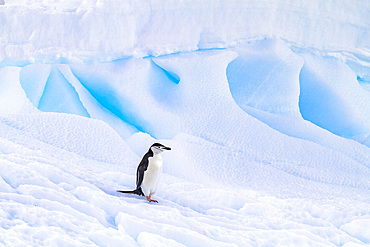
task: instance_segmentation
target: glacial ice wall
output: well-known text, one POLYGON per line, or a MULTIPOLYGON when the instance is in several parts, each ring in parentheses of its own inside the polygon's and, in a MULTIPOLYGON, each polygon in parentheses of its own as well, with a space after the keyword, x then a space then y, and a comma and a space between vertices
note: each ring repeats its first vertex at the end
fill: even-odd
MULTIPOLYGON (((323 3, 319 1, 197 1, 160 1, 156 0, 121 2, 108 0, 70 1, 52 1, 8 0, 0 9, 0 67, 15 66, 19 74, 19 82, 31 103, 40 111, 69 113, 102 120, 110 124, 124 139, 139 131, 145 132, 157 138, 171 138, 180 132, 193 133, 192 124, 208 124, 205 113, 215 111, 214 107, 202 110, 194 103, 208 97, 208 102, 222 94, 230 94, 233 100, 243 111, 287 135, 312 140, 316 139, 304 119, 338 135, 354 139, 369 146, 370 138, 370 98, 367 90, 370 79, 370 22, 368 16, 370 5, 368 1, 332 1, 323 3), (173 67, 183 54, 190 54, 186 66, 196 64, 205 51, 220 53, 220 63, 207 59, 208 65, 200 64, 197 73, 173 67), (200 91, 202 83, 210 83, 210 77, 219 80, 226 78, 228 87, 223 87, 221 92, 200 91), (223 64, 222 51, 232 52, 234 57, 223 64), (191 94, 189 82, 197 87, 198 98, 191 94), (221 71, 208 70, 211 63, 221 71), (204 120, 196 122, 200 113, 204 120), (163 119, 167 120, 158 127, 163 119)), ((13 80, 18 81, 14 73, 13 80)))
POLYGON ((172 0, 168 1, 150 0, 126 1, 104 0, 74 1, 50 1, 8 0, 0 8, 0 63, 5 64, 20 64, 41 62, 102 61, 109 61, 126 57, 142 57, 150 55, 156 56, 180 52, 187 52, 201 49, 224 48, 251 41, 274 37, 281 38, 299 49, 306 49, 325 54, 341 52, 353 60, 365 60, 369 63, 370 41, 370 22, 368 15, 370 8, 368 1, 329 1, 323 2, 319 0, 279 1, 258 0, 202 1, 191 0, 181 1, 172 0))

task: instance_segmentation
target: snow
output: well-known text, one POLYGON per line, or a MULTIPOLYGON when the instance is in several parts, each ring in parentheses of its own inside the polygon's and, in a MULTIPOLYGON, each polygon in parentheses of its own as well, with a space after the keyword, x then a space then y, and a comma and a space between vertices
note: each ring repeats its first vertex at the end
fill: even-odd
POLYGON ((1 89, 0 94, 0 114, 8 114, 21 113, 34 112, 38 110, 33 107, 29 100, 27 98, 24 91, 23 91, 18 79, 19 75, 21 69, 16 67, 5 67, 0 69, 0 85, 1 89))
POLYGON ((342 136, 349 137, 361 134, 369 133, 370 129, 370 120, 368 116, 370 116, 370 93, 360 86, 353 71, 342 62, 319 58, 319 59, 307 56, 305 58, 305 64, 302 69, 300 76, 301 88, 300 103, 300 107, 303 117, 309 120, 319 126, 329 130, 334 133, 342 136))
POLYGON ((1 23, 6 23, 0 31, 0 61, 17 65, 39 62, 57 62, 61 63, 80 61, 109 61, 131 56, 138 57, 149 55, 157 56, 173 53, 194 51, 200 49, 225 48, 250 41, 259 40, 265 37, 280 37, 301 48, 327 53, 334 53, 345 56, 353 55, 355 60, 367 52, 367 62, 369 57, 369 34, 368 2, 360 0, 350 4, 347 0, 331 1, 324 4, 319 0, 308 2, 304 0, 288 1, 249 0, 245 1, 235 0, 225 1, 221 0, 205 1, 190 0, 182 1, 143 0, 121 3, 113 0, 63 1, 50 1, 10 0, 0 7, 1 23))
POLYGON ((370 220, 368 217, 364 217, 362 218, 353 220, 352 222, 346 224, 341 227, 342 229, 350 234, 355 237, 362 240, 362 241, 366 243, 370 243, 370 237, 369 239, 370 233, 368 227, 366 227, 370 224, 370 220))
POLYGON ((237 50, 239 55, 237 59, 233 60, 227 67, 227 76, 230 86, 230 90, 237 104, 245 111, 247 106, 276 114, 298 118, 301 116, 298 104, 300 92, 299 76, 303 63, 303 59, 286 47, 281 40, 275 39, 271 40, 263 40, 262 42, 245 45, 243 48, 237 50))
POLYGON ((370 73, 370 25, 368 17, 370 6, 366 1, 339 1, 323 3, 319 1, 172 1, 142 0, 123 3, 108 0, 58 1, 0 0, 0 156, 0 246, 368 246, 370 242, 370 96, 368 88, 370 73), (158 192, 154 197, 159 203, 148 203, 143 196, 120 194, 117 190, 135 189, 136 166, 153 142, 159 142, 173 149, 163 153, 163 174, 158 192))

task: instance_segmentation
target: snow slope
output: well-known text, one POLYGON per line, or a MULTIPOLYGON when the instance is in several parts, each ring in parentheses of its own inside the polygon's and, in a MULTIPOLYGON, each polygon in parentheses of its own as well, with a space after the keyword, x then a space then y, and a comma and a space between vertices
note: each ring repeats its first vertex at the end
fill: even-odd
POLYGON ((370 6, 366 1, 337 1, 333 2, 305 1, 135 1, 122 3, 107 0, 71 1, 49 1, 7 0, 0 8, 0 149, 0 245, 53 246, 362 246, 370 245, 370 95, 368 89, 370 74, 369 36, 370 24, 367 16, 370 6), (171 147, 172 151, 163 153, 164 167, 161 188, 155 197, 160 204, 150 204, 142 197, 118 194, 116 189, 134 189, 136 167, 148 147, 158 141, 171 147))
MULTIPOLYGON (((251 171, 246 179, 253 181, 259 189, 249 189, 254 185, 230 184, 227 178, 215 182, 211 171, 203 171, 203 175, 198 177, 204 183, 194 182, 194 167, 204 165, 209 157, 203 157, 195 154, 196 163, 180 163, 173 161, 191 148, 210 150, 218 148, 218 157, 225 156, 229 162, 233 161, 230 157, 233 153, 204 141, 184 136, 161 141, 174 148, 173 153, 164 153, 165 172, 161 189, 157 197, 159 204, 148 204, 143 198, 119 195, 114 191, 118 188, 132 188, 135 180, 134 175, 139 158, 111 128, 99 121, 71 115, 48 113, 38 113, 21 116, 1 118, 1 184, 1 216, 0 241, 4 246, 20 244, 33 245, 123 246, 211 246, 259 246, 264 245, 285 246, 308 245, 323 246, 362 245, 370 242, 368 230, 369 211, 368 189, 363 190, 349 186, 317 182, 310 179, 303 179, 293 173, 280 172, 269 165, 248 159, 251 171), (266 182, 279 187, 280 192, 268 193, 261 190, 267 187, 254 177, 262 172, 266 182), (187 179, 171 175, 172 171, 181 166, 187 179), (61 135, 60 127, 54 121, 62 122, 68 135, 61 135), (34 129, 48 130, 41 136, 34 129), (289 195, 284 192, 290 190, 289 195)), ((138 149, 146 147, 153 139, 142 134, 136 134, 129 143, 138 149)), ((229 167, 219 162, 219 168, 229 167)))

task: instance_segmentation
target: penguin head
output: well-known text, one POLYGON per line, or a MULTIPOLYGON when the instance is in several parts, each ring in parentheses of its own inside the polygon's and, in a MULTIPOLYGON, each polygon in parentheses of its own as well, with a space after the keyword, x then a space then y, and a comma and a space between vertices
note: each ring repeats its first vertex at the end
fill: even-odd
POLYGON ((171 148, 169 147, 167 147, 159 143, 155 143, 149 148, 151 149, 153 153, 158 154, 156 153, 160 153, 166 150, 171 150, 171 148))

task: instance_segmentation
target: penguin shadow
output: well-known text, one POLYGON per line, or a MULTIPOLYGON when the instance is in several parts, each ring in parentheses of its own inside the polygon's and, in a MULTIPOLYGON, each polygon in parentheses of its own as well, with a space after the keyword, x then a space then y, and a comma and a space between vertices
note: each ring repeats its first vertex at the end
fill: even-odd
POLYGON ((115 191, 113 191, 112 194, 114 196, 116 196, 120 198, 124 198, 137 199, 145 201, 144 200, 146 201, 145 197, 132 194, 126 194, 115 191))
POLYGON ((124 198, 128 199, 125 201, 127 202, 138 203, 155 204, 155 205, 159 204, 159 205, 164 203, 161 203, 161 201, 154 200, 152 201, 148 201, 145 196, 141 196, 133 194, 127 194, 118 192, 114 193, 113 191, 114 195, 112 196, 116 196, 123 199, 124 198))
POLYGON ((100 190, 107 194, 111 196, 118 197, 129 197, 133 198, 136 196, 128 194, 124 194, 117 192, 117 190, 116 189, 108 188, 101 186, 97 186, 100 190))
POLYGON ((110 187, 103 186, 95 184, 96 187, 103 192, 108 195, 116 197, 129 197, 133 198, 136 196, 132 195, 127 194, 127 195, 117 192, 117 190, 110 187))
POLYGON ((127 194, 119 192, 117 192, 117 190, 110 188, 98 187, 100 190, 109 195, 115 197, 122 198, 126 198, 130 200, 131 202, 135 201, 140 202, 147 202, 151 204, 157 204, 159 203, 148 202, 145 197, 146 196, 141 196, 133 194, 127 194))

